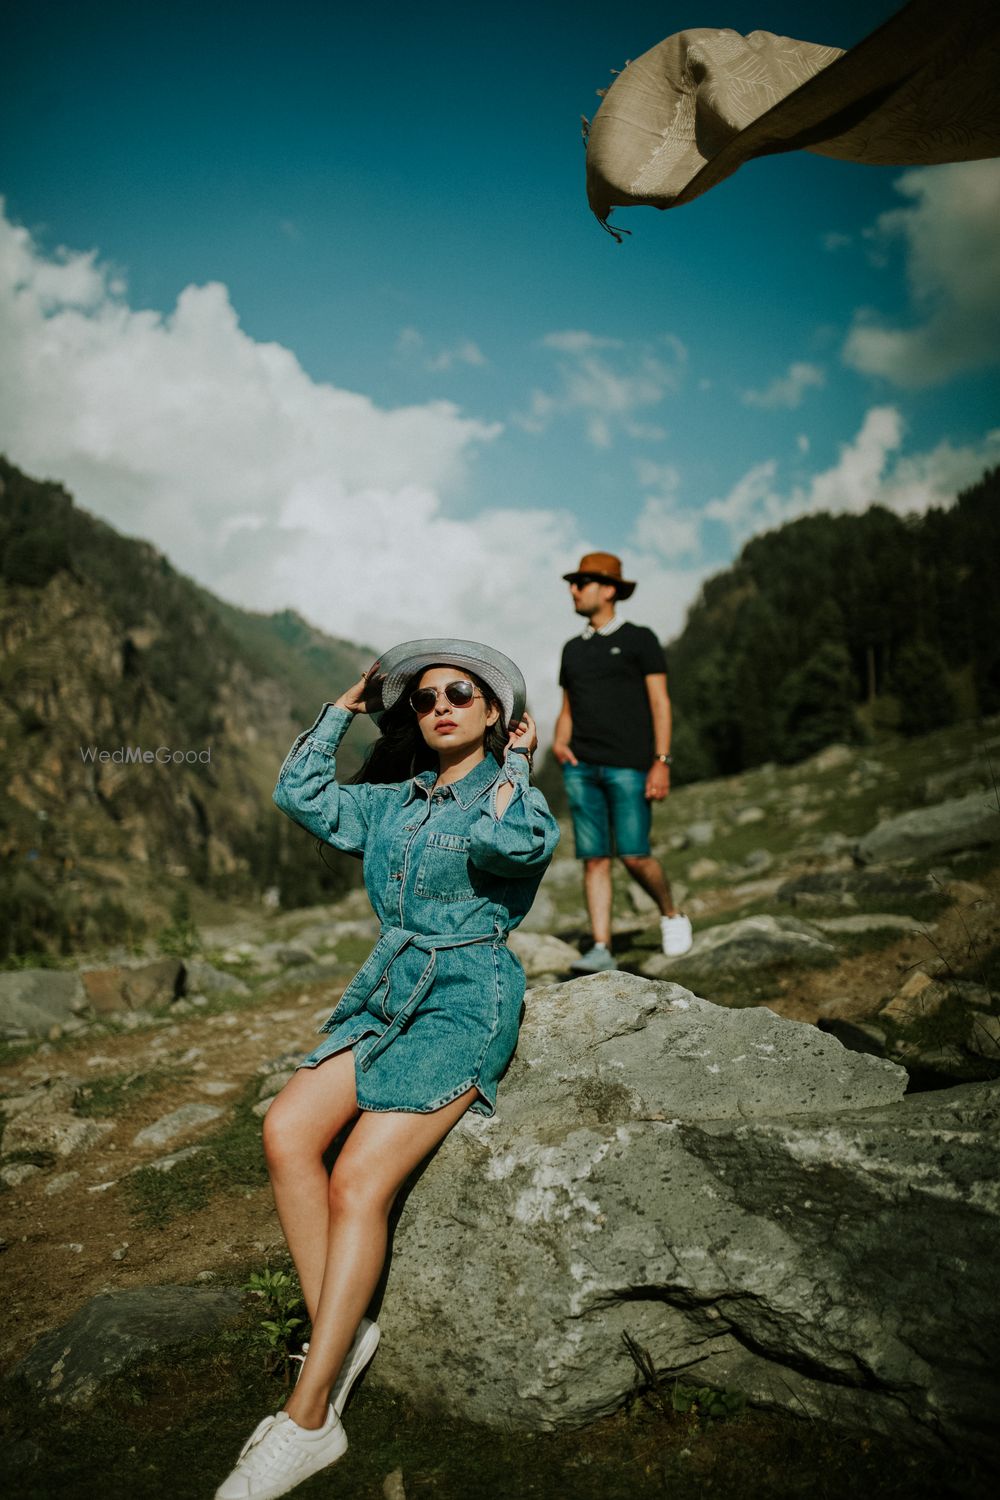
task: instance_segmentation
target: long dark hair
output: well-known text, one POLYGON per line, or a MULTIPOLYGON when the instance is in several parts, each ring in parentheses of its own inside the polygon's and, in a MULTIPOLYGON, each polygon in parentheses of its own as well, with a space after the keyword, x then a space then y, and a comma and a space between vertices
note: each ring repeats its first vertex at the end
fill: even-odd
MULTIPOLYGON (((403 781, 424 770, 438 770, 439 761, 436 752, 425 742, 409 700, 410 695, 429 666, 421 669, 410 678, 396 702, 383 713, 379 726, 379 737, 371 747, 361 768, 350 780, 351 784, 369 783, 384 784, 403 781)), ((461 671, 481 692, 488 707, 494 707, 500 712, 496 722, 488 726, 484 737, 484 751, 503 763, 508 738, 503 707, 493 690, 474 673, 462 667, 461 671)), ((450 662, 435 664, 450 667, 450 662)))

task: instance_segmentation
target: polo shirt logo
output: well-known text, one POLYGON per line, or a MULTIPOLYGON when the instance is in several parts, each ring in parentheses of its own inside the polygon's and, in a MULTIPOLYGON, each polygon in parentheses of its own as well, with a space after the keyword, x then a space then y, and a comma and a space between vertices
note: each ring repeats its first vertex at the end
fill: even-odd
POLYGON ((610 655, 617 655, 621 654, 621 647, 615 646, 610 649, 610 655))

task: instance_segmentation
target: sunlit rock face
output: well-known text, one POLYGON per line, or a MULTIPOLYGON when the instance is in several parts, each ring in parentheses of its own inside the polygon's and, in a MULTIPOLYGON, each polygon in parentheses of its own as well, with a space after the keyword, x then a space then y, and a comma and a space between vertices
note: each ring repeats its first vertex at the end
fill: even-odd
POLYGON ((752 1400, 853 1425, 987 1445, 997 1401, 993 1319, 998 1197, 994 1168, 1000 1089, 987 1083, 904 1098, 905 1073, 886 1060, 845 1050, 833 1037, 760 1008, 724 1009, 670 984, 614 972, 529 992, 521 1043, 493 1120, 468 1119, 455 1130, 408 1195, 398 1227, 382 1319, 385 1335, 377 1378, 426 1402, 494 1424, 543 1429, 583 1423, 618 1406, 634 1384, 635 1369, 621 1338, 625 1332, 648 1350, 659 1370, 695 1383, 740 1390, 752 1400))

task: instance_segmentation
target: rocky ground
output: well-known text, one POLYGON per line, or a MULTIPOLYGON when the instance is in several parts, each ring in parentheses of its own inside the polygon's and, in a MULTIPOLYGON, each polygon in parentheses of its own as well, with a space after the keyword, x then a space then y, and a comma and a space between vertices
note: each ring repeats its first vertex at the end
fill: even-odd
MULTIPOLYGON (((7 1123, 0 1147, 7 1316, 0 1331, 3 1359, 12 1363, 99 1292, 162 1283, 212 1282, 280 1255, 282 1242, 259 1158, 261 1113, 368 950, 377 931, 361 892, 334 906, 280 914, 254 909, 197 920, 198 951, 182 961, 156 953, 95 955, 71 968, 0 975, 0 1023, 7 1028, 0 1088, 7 1123)), ((917 1088, 988 1079, 1000 1073, 1000 850, 991 757, 1000 754, 995 724, 983 733, 966 727, 863 751, 834 746, 805 764, 679 789, 655 814, 655 842, 697 931, 692 954, 669 962, 658 952, 656 916, 641 893, 623 883, 616 896, 616 955, 623 970, 671 979, 724 1006, 760 1006, 835 1033, 846 1045, 902 1061, 917 1088), (892 837, 893 819, 915 808, 936 838, 921 845, 904 826, 892 837)), ((569 830, 516 945, 533 985, 562 979, 587 934, 569 830)))

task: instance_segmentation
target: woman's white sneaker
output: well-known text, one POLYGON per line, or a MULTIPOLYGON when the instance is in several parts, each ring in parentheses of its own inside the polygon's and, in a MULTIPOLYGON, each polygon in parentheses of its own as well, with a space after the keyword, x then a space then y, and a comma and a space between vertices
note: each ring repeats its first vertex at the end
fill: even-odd
POLYGON ((248 1440, 233 1471, 216 1491, 215 1500, 277 1500, 312 1475, 337 1461, 348 1448, 347 1436, 337 1413, 330 1406, 326 1422, 318 1429, 302 1428, 283 1411, 264 1419, 248 1440))
POLYGON ((661 916, 661 928, 662 950, 665 955, 673 957, 686 953, 692 947, 693 937, 690 919, 685 914, 677 913, 673 916, 661 916))
MULTIPOLYGON (((375 1353, 380 1339, 380 1328, 372 1320, 362 1318, 337 1380, 330 1394, 330 1403, 338 1416, 342 1415, 347 1399, 354 1384, 375 1353)), ((303 1367, 311 1345, 307 1341, 303 1343, 301 1353, 292 1355, 291 1359, 299 1363, 299 1370, 296 1376, 296 1384, 301 1376, 303 1367)))
POLYGON ((353 1385, 375 1354, 380 1338, 380 1329, 376 1322, 363 1318, 358 1327, 355 1337, 342 1366, 339 1376, 330 1393, 330 1403, 337 1416, 341 1415, 353 1385))

